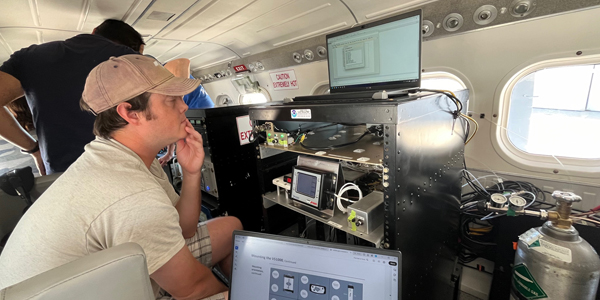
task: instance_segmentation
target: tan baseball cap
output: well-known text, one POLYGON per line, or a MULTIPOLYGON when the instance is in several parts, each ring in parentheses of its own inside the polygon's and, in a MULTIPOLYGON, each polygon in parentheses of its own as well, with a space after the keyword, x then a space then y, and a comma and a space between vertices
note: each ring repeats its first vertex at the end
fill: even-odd
POLYGON ((96 114, 100 113, 123 102, 127 101, 146 92, 161 94, 171 96, 183 96, 192 92, 200 85, 200 80, 176 77, 159 63, 157 60, 151 57, 135 54, 117 57, 113 57, 95 67, 88 75, 82 97, 85 102, 92 110, 96 114))

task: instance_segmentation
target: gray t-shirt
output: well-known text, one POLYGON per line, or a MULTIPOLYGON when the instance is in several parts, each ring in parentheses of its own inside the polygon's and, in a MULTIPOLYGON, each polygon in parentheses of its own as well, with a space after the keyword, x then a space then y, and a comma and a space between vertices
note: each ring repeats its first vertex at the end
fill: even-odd
POLYGON ((114 140, 97 139, 87 145, 83 154, 34 204, 18 223, 0 257, 0 289, 4 288, 89 254, 127 242, 135 242, 142 246, 146 254, 149 274, 151 274, 162 266, 184 247, 185 243, 179 223, 179 216, 175 206, 179 198, 157 160, 153 162, 149 170, 138 156, 128 148, 114 140))

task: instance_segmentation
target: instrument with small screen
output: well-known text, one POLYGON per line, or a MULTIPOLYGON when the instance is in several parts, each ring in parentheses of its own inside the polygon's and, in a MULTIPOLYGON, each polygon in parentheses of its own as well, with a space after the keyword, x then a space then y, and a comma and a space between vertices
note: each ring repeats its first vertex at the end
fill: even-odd
POLYGON ((301 166, 294 166, 292 175, 291 198, 302 203, 319 210, 331 209, 333 204, 333 194, 335 194, 336 182, 335 174, 328 172, 301 166))

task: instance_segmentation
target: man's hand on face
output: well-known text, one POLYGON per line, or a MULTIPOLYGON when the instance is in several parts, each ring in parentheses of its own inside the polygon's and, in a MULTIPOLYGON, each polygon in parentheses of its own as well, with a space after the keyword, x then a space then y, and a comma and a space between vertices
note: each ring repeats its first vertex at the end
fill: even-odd
POLYGON ((190 174, 200 174, 205 155, 203 147, 203 140, 201 135, 196 131, 188 120, 185 128, 187 135, 184 139, 177 141, 177 159, 184 172, 190 174))

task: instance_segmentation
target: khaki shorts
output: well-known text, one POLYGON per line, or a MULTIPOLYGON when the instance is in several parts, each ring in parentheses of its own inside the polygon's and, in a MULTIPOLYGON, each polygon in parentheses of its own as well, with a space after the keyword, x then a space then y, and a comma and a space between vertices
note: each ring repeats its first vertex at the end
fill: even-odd
MULTIPOLYGON (((191 238, 185 240, 188 247, 193 256, 201 263, 209 268, 212 268, 212 248, 209 234, 208 229, 205 223, 200 223, 198 227, 195 235, 191 238)), ((162 300, 170 300, 174 299, 164 290, 160 289, 158 294, 157 299, 162 300)), ((203 300, 226 300, 222 293, 206 298, 203 300)))

